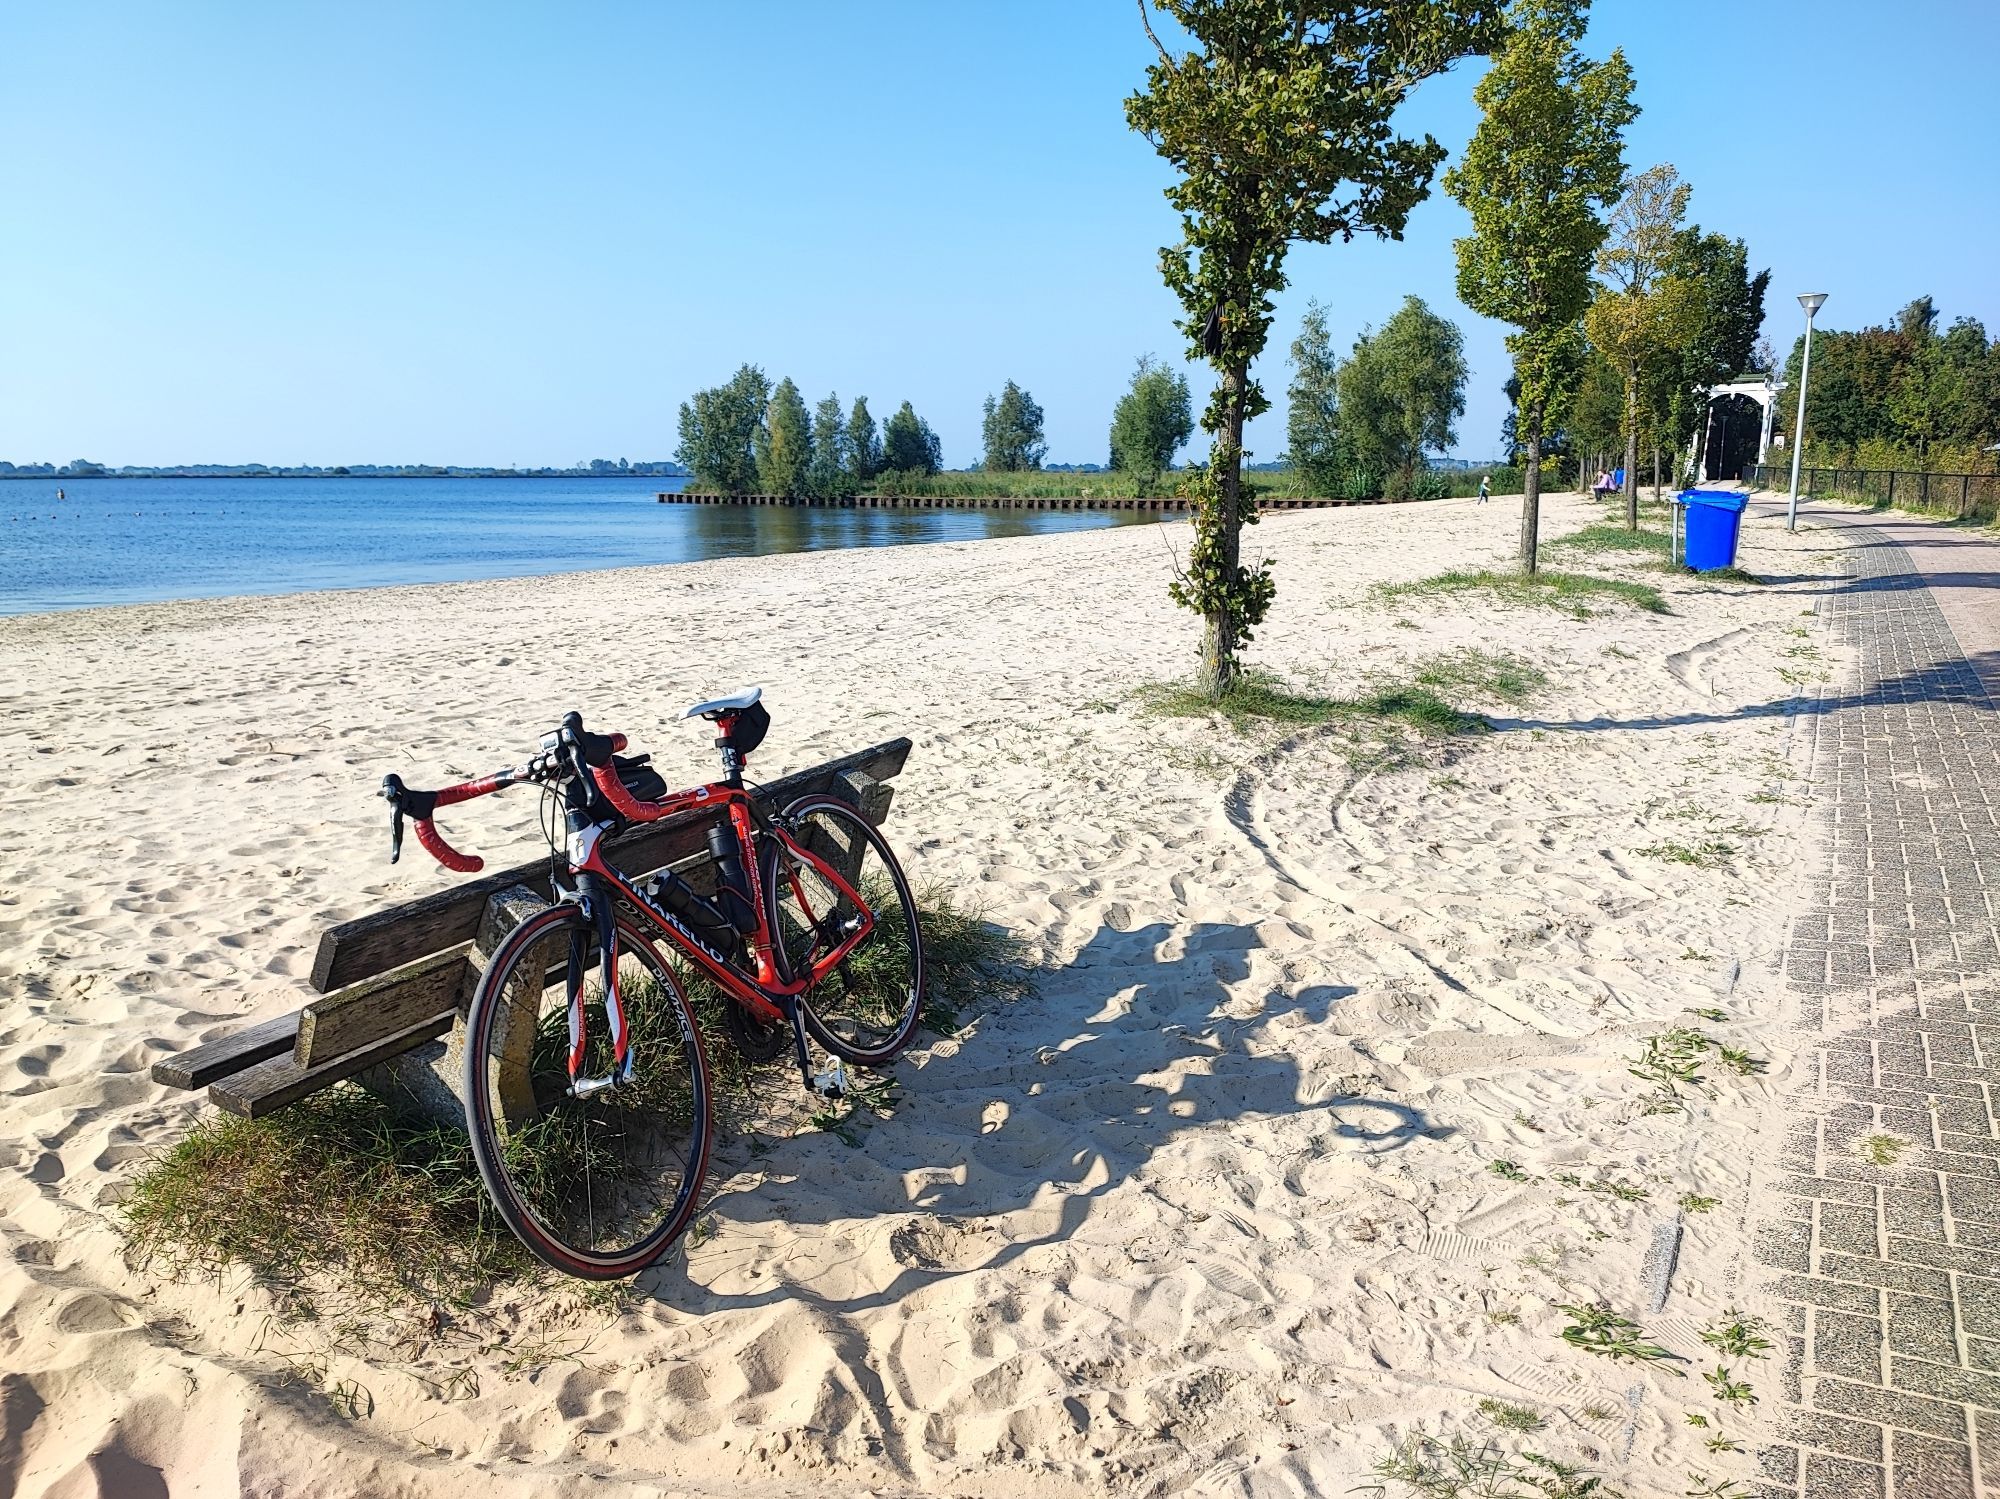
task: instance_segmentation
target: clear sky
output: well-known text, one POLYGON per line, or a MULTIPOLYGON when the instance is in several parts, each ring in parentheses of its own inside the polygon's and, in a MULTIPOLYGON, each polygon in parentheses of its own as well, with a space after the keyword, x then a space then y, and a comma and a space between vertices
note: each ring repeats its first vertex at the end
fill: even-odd
MULTIPOLYGON (((1045 406, 1051 461, 1104 461, 1109 410, 1140 353, 1183 354, 1155 254, 1177 235, 1162 165, 1121 116, 1150 53, 1130 0, 932 0, 734 4, 0 3, 0 458, 24 461, 537 464, 671 455, 678 403, 748 360, 797 380, 807 397, 867 395, 878 418, 909 398, 940 433, 950 466, 976 461, 980 398, 1013 377, 1045 406)), ((2000 329, 2000 4, 1993 0, 1598 0, 1591 47, 1625 46, 1644 113, 1628 137, 1632 169, 1670 159, 1694 185, 1693 220, 1748 240, 1754 266, 1774 269, 1769 336, 1784 349, 1800 325, 1794 293, 1829 291, 1822 327, 1881 321, 1918 293, 2000 329)), ((1495 453, 1507 370, 1500 330, 1457 303, 1450 246, 1467 221, 1440 193, 1413 214, 1405 242, 1296 247, 1263 377, 1279 403, 1252 431, 1253 458, 1282 449, 1284 354, 1308 297, 1326 302, 1341 346, 1415 292, 1464 327, 1473 374, 1458 453, 1495 453)), ((1422 89, 1406 118, 1457 151, 1475 124, 1473 62, 1422 89)))

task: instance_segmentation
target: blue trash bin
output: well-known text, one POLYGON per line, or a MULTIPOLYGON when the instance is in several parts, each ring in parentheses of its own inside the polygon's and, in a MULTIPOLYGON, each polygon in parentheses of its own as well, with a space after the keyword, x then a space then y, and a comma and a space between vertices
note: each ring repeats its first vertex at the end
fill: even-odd
POLYGON ((1684 507, 1685 527, 1683 561, 1693 571, 1705 571, 1735 566, 1742 514, 1747 504, 1746 496, 1737 492, 1693 489, 1678 494, 1675 501, 1684 507))

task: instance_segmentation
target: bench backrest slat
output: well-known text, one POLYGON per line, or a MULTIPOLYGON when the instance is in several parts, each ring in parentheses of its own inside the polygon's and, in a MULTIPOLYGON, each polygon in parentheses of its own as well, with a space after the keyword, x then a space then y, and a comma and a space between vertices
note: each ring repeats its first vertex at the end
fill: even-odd
MULTIPOLYGON (((544 894, 550 893, 546 858, 478 878, 426 897, 330 927, 321 937, 311 977, 312 986, 323 994, 475 939, 489 898, 510 886, 523 885, 544 894)), ((612 866, 631 877, 646 874, 703 851, 712 813, 694 812, 682 817, 628 829, 604 845, 612 866)), ((767 783, 759 799, 779 807, 803 795, 831 791, 840 777, 854 771, 882 782, 900 773, 912 743, 905 736, 767 783)))

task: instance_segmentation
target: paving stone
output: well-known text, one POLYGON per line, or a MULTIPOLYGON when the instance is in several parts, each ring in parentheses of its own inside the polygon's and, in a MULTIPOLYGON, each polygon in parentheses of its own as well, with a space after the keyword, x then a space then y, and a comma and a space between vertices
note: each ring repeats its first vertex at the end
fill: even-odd
POLYGON ((1781 1277, 1772 1284, 1773 1293, 1781 1299, 1805 1305, 1816 1306, 1868 1316, 1880 1315, 1882 1293, 1876 1287, 1829 1280, 1820 1277, 1791 1275, 1781 1277))
POLYGON ((1801 1493, 1814 1499, 1886 1499, 1883 1467, 1816 1452, 1805 1453, 1801 1493))
POLYGON ((1886 1324, 1890 1346, 1896 1352, 1943 1363, 1958 1362, 1958 1350, 1952 1304, 1947 1300, 1890 1294, 1886 1324))
POLYGON ((1815 1379, 1810 1395, 1810 1404, 1820 1411, 1962 1441, 1968 1436, 1965 1407, 1951 1402, 1829 1378, 1815 1379))
POLYGON ((1880 1321, 1820 1309, 1813 1314, 1810 1344, 1810 1360, 1813 1373, 1833 1374, 1867 1383, 1881 1383, 1883 1379, 1882 1362, 1883 1327, 1880 1321))
POLYGON ((1880 1254, 1880 1228, 1878 1216, 1872 1204, 1865 1208, 1823 1201, 1819 1206, 1817 1244, 1822 1252, 1832 1252, 1874 1258, 1880 1254))
POLYGON ((1892 1492, 1896 1499, 1974 1499, 1975 1489, 1971 1449, 1963 1443, 1948 1442, 1903 1431, 1889 1433, 1892 1492))

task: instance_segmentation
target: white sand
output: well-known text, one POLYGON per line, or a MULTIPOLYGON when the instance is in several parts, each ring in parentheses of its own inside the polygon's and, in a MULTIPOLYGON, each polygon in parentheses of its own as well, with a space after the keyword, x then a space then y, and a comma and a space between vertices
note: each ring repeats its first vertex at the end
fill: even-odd
MULTIPOLYGON (((1369 584, 1505 559, 1518 510, 1506 501, 1273 516, 1250 539, 1278 561, 1279 601, 1252 657, 1300 686, 1342 692, 1458 645, 1515 651, 1554 679, 1529 710, 1473 701, 1504 728, 1405 770, 1355 773, 1335 732, 1252 732, 1142 713, 1134 691, 1188 669, 1198 628, 1163 592, 1184 525, 451 586, 153 606, 0 620, 0 750, 11 794, 0 838, 0 1237, 0 1491, 28 1495, 825 1493, 1015 1494, 1340 1494, 1418 1425, 1587 1463, 1632 1495, 1682 1493, 1688 1471, 1747 1477, 1749 1457, 1704 1453, 1684 1409, 1751 1436, 1692 1373, 1684 1379, 1567 1349, 1555 1304, 1601 1298, 1681 1354, 1723 1306, 1753 1303, 1743 1225, 1790 1051, 1770 964, 1809 847, 1783 674, 1822 666, 1808 582, 1756 588, 1665 579, 1672 615, 1501 610, 1477 595, 1374 602, 1369 584), (724 1146, 711 1182, 711 1234, 642 1280, 636 1307, 609 1319, 551 1293, 451 1318, 431 1337, 368 1344, 329 1322, 294 1325, 241 1275, 183 1283, 126 1265, 113 1204, 146 1152, 174 1142, 203 1105, 148 1080, 158 1056, 299 1003, 320 928, 450 879, 417 854, 392 871, 376 784, 388 769, 425 784, 511 762, 567 707, 656 751, 672 779, 707 774, 705 738, 668 720, 685 701, 762 680, 776 723, 756 769, 767 775, 901 732, 916 740, 889 828, 916 875, 953 884, 1031 942, 1048 966, 1039 992, 902 1063, 903 1104, 849 1146, 822 1132, 724 1146), (1627 1061, 1666 1023, 1697 1023, 1771 1061, 1683 1115, 1646 1115, 1627 1061), (1642 1257, 1684 1191, 1721 1200, 1691 1217, 1665 1312, 1649 1313, 1642 1257), (1498 1433, 1473 1408, 1485 1396, 1533 1405, 1549 1426, 1528 1438, 1498 1433), (1689 868, 1639 851, 1715 838, 1738 850, 1725 869, 1689 868), (1559 1171, 1643 1186, 1634 1203, 1551 1183, 1559 1171), (1485 1169, 1500 1158, 1543 1180, 1514 1184, 1485 1169)), ((448 814, 455 840, 503 861, 535 855, 533 797, 448 814)), ((1744 561, 1754 572, 1809 576, 1827 540, 1756 525, 1744 561)), ((1594 507, 1553 499, 1548 533, 1580 525, 1594 507)), ((1776 1358, 1749 1373, 1775 1394, 1776 1358)))

